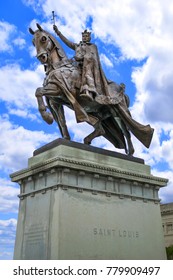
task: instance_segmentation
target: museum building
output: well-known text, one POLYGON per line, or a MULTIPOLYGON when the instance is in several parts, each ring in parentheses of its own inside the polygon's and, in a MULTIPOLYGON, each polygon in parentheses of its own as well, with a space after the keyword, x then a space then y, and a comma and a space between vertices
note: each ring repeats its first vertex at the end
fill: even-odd
POLYGON ((173 203, 168 203, 166 204, 162 204, 160 205, 161 209, 162 224, 163 228, 165 243, 165 247, 169 247, 169 246, 173 245, 173 203))

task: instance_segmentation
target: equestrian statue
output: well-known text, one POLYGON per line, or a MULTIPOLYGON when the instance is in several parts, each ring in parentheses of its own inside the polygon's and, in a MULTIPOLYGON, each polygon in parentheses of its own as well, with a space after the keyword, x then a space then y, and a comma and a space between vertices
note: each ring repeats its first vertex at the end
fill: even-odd
POLYGON ((35 93, 38 104, 38 108, 42 117, 48 124, 52 124, 54 120, 57 122, 60 131, 63 138, 70 140, 70 135, 67 126, 64 111, 64 105, 73 110, 75 113, 77 123, 82 122, 86 122, 94 127, 94 131, 84 138, 84 144, 90 144, 95 137, 103 136, 117 148, 125 150, 126 154, 133 155, 134 149, 131 139, 131 132, 145 147, 149 148, 152 138, 154 130, 150 125, 142 125, 133 119, 129 110, 129 99, 125 91, 125 85, 116 83, 107 79, 103 71, 100 61, 97 46, 91 42, 91 33, 86 30, 82 33, 82 41, 78 43, 74 43, 70 41, 60 32, 54 23, 54 30, 58 36, 67 46, 76 52, 73 58, 68 58, 64 50, 58 40, 48 32, 46 31, 37 23, 37 30, 33 31, 30 27, 29 30, 33 37, 33 43, 36 49, 38 60, 44 65, 45 73, 45 78, 42 87, 37 88, 35 93))

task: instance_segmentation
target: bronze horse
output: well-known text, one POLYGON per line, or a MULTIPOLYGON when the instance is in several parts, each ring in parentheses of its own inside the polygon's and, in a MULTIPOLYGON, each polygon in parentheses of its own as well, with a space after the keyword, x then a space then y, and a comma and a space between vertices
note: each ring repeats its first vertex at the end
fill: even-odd
POLYGON ((94 127, 94 131, 83 139, 85 144, 90 144, 93 139, 102 135, 108 140, 117 148, 124 149, 127 154, 131 155, 135 152, 131 140, 130 131, 147 147, 149 147, 153 133, 153 129, 148 125, 145 126, 133 120, 128 109, 128 97, 124 92, 124 87, 113 82, 109 82, 109 86, 114 95, 108 96, 100 96, 92 100, 88 100, 81 95, 80 94, 80 90, 82 73, 82 69, 78 64, 78 63, 67 57, 61 45, 51 34, 44 30, 42 28, 39 24, 37 24, 38 30, 34 31, 30 28, 28 29, 33 36, 33 43, 36 49, 38 59, 44 66, 46 75, 42 87, 37 88, 35 95, 38 103, 38 108, 42 117, 48 124, 52 124, 53 120, 55 120, 59 127, 62 137, 70 140, 70 137, 66 123, 64 112, 64 105, 74 110, 77 122, 86 122, 94 127), (45 97, 47 105, 44 102, 43 96, 45 97), (49 107, 50 112, 46 111, 49 107))

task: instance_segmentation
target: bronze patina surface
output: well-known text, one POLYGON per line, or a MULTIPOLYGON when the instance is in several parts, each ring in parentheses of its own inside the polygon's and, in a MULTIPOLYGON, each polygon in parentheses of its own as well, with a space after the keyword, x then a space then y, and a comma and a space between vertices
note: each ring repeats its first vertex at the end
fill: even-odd
POLYGON ((103 71, 100 61, 97 46, 90 42, 91 38, 91 33, 86 30, 82 33, 82 38, 81 42, 77 43, 70 42, 58 29, 54 24, 54 30, 59 37, 67 46, 75 51, 75 56, 71 59, 68 58, 60 43, 50 33, 46 31, 37 23, 38 30, 34 31, 30 28, 28 29, 33 36, 33 43, 36 49, 38 59, 45 66, 45 79, 42 87, 37 88, 36 95, 39 110, 43 119, 50 125, 55 120, 58 125, 63 138, 70 140, 70 134, 69 134, 64 113, 64 105, 74 110, 77 122, 86 122, 94 127, 94 131, 83 139, 85 144, 91 144, 92 140, 99 136, 103 136, 113 144, 117 148, 125 150, 126 154, 133 155, 134 149, 131 139, 131 132, 145 147, 149 148, 152 138, 154 130, 150 125, 144 125, 139 123, 133 119, 129 110, 129 100, 128 96, 125 92, 125 85, 116 83, 107 79, 103 71), (45 96, 46 105, 42 96, 45 96))

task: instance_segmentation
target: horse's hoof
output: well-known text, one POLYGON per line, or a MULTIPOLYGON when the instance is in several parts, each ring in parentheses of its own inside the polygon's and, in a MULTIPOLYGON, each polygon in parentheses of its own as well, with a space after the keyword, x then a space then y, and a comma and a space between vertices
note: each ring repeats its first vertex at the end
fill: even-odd
POLYGON ((85 139, 84 137, 84 144, 90 145, 91 143, 91 142, 88 138, 87 136, 85 139))
POLYGON ((134 156, 133 155, 135 151, 133 147, 131 147, 128 152, 129 157, 130 156, 134 156))
POLYGON ((53 117, 51 113, 44 111, 43 113, 42 111, 42 116, 45 122, 46 121, 49 125, 53 123, 53 117))
POLYGON ((64 136, 64 139, 66 140, 70 140, 72 139, 68 136, 64 136))
POLYGON ((81 97, 87 100, 88 101, 93 102, 94 101, 93 97, 89 94, 80 94, 80 98, 81 97))

